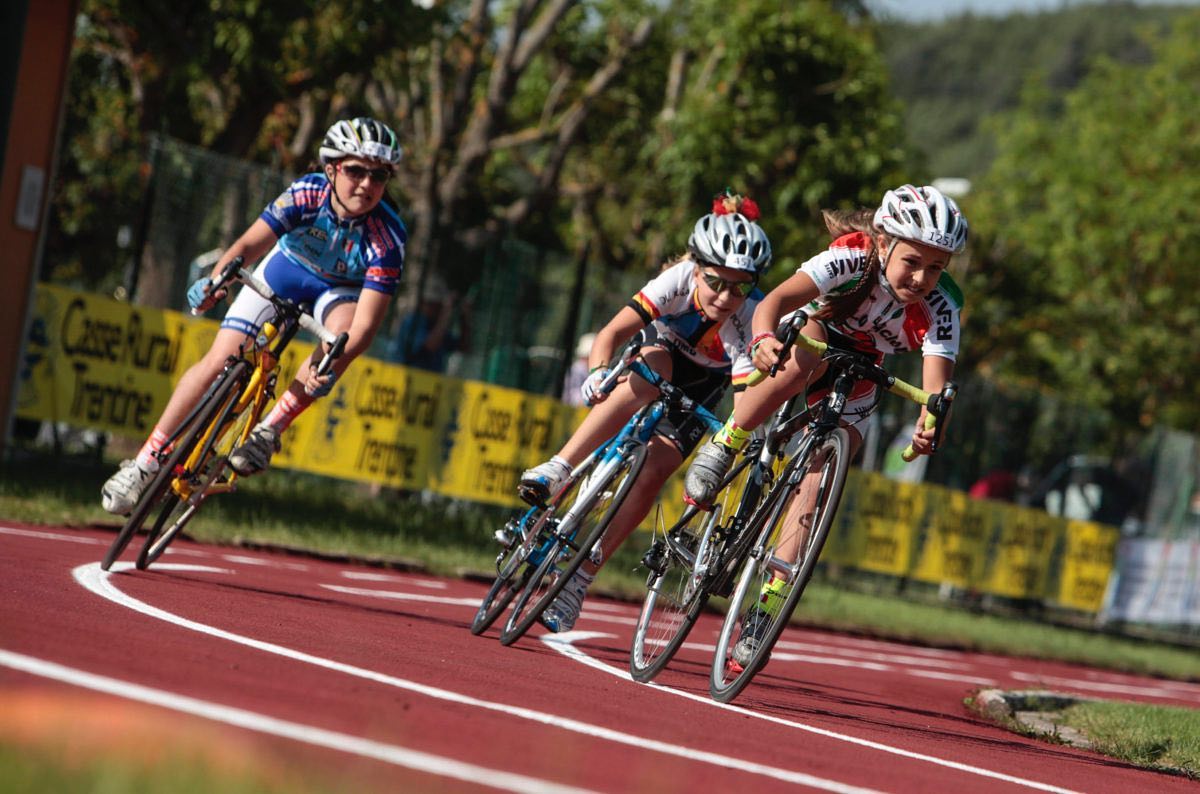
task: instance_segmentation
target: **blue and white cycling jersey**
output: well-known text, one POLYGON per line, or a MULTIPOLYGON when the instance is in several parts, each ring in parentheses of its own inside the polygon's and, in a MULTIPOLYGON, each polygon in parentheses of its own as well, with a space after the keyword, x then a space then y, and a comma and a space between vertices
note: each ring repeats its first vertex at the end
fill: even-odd
POLYGON ((628 304, 649 324, 653 322, 659 330, 673 338, 682 353, 690 360, 703 368, 729 373, 734 386, 741 386, 755 369, 748 352, 752 318, 755 308, 764 296, 761 290, 755 289, 731 316, 719 324, 705 317, 697 299, 694 275, 697 265, 689 258, 685 258, 648 282, 628 304))
POLYGON ((331 205, 332 189, 328 179, 322 173, 312 173, 299 178, 263 211, 261 217, 279 237, 278 250, 289 260, 303 267, 331 285, 356 285, 390 295, 395 293, 403 268, 407 230, 395 210, 382 201, 365 216, 343 220, 338 218, 331 205))

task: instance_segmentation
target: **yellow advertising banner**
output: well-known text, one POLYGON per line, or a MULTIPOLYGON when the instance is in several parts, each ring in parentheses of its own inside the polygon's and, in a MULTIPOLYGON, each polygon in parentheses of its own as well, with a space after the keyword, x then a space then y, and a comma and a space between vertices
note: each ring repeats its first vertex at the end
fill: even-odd
POLYGON ((1038 510, 995 502, 982 502, 990 514, 996 543, 989 556, 990 568, 983 585, 983 591, 1010 598, 1041 598, 1048 593, 1053 552, 1063 536, 1064 524, 1062 520, 1038 510))
POLYGON ((977 587, 981 583, 987 560, 986 556, 992 528, 987 505, 970 497, 966 493, 928 486, 928 492, 936 492, 936 510, 931 510, 926 523, 924 537, 913 574, 915 579, 933 583, 948 583, 962 588, 977 587))
POLYGON ((1098 611, 1102 605, 1114 563, 1120 533, 1116 527, 1078 520, 1068 520, 1066 524, 1062 558, 1059 565, 1059 579, 1057 593, 1047 595, 1060 606, 1091 612, 1098 611))
POLYGON ((922 487, 890 480, 876 473, 852 469, 839 510, 839 519, 826 543, 826 560, 870 571, 900 576, 906 575, 911 568, 917 529, 925 519, 926 505, 926 491, 922 487))
POLYGON ((33 315, 18 391, 17 413, 20 417, 68 423, 133 436, 148 436, 181 374, 209 348, 217 325, 206 320, 191 321, 180 313, 135 307, 101 296, 40 284, 34 298, 33 315))

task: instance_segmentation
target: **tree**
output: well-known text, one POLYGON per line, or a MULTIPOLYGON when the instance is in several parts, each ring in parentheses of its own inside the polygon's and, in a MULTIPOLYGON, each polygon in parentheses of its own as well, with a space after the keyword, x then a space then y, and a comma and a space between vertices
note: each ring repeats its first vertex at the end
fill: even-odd
POLYGON ((1046 114, 1045 104, 1055 101, 1043 82, 1030 85, 1019 108, 998 129, 999 156, 969 205, 980 260, 970 277, 970 294, 979 297, 968 319, 969 359, 1003 375, 1022 379, 1107 409, 1132 426, 1162 421, 1194 432, 1200 419, 1194 383, 1200 360, 1200 307, 1193 297, 1200 291, 1200 276, 1193 261, 1200 242, 1200 177, 1189 164, 1200 161, 1200 57, 1194 45, 1200 32, 1200 13, 1179 17, 1169 37, 1153 42, 1154 61, 1147 65, 1127 65, 1104 59, 1066 99, 1060 114, 1046 114))

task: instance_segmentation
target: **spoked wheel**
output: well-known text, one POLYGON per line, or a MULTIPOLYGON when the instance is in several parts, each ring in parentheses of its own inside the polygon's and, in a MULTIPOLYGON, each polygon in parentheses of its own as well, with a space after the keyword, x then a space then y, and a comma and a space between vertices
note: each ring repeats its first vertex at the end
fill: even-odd
POLYGON ((649 682, 668 664, 685 640, 708 599, 709 593, 704 586, 719 546, 714 535, 723 512, 718 505, 711 513, 691 508, 677 524, 656 540, 644 559, 651 570, 647 583, 647 593, 635 628, 630 658, 631 677, 640 682, 649 682))
POLYGON ((215 392, 202 410, 196 423, 200 431, 191 446, 192 454, 186 456, 177 468, 179 473, 172 484, 172 492, 167 498, 154 524, 148 532, 135 564, 142 571, 156 561, 197 512, 204 500, 208 487, 224 475, 226 479, 235 476, 227 467, 227 458, 237 440, 242 437, 245 426, 251 419, 252 410, 237 415, 237 404, 250 378, 249 365, 230 371, 230 379, 215 392), (206 433, 204 428, 215 427, 215 432, 206 433))
POLYGON ((758 533, 758 539, 744 563, 715 649, 710 680, 710 695, 720 702, 731 702, 765 665, 775 644, 787 624, 813 573, 836 512, 845 482, 849 458, 849 438, 844 428, 837 428, 786 467, 780 487, 800 476, 800 485, 763 504, 767 516, 758 533))
POLYGON ((677 524, 657 539, 642 561, 651 569, 647 584, 648 591, 635 629, 630 658, 631 677, 640 682, 650 681, 667 665, 684 642, 719 581, 734 547, 732 537, 722 537, 722 519, 727 518, 724 529, 728 532, 737 514, 744 515, 756 505, 762 487, 748 478, 754 456, 748 456, 725 477, 720 486, 712 512, 704 513, 689 507, 677 524))
POLYGON ((582 473, 560 497, 552 520, 545 557, 526 583, 515 603, 500 637, 501 644, 510 645, 522 636, 553 601, 596 546, 633 485, 645 459, 646 447, 638 445, 612 462, 597 463, 590 471, 582 473))
POLYGON ((174 448, 139 500, 101 562, 102 570, 108 571, 155 509, 161 510, 153 528, 152 539, 166 524, 167 518, 182 502, 173 487, 176 477, 188 476, 182 469, 198 442, 202 441, 206 430, 240 392, 249 376, 250 364, 240 360, 224 371, 203 399, 199 407, 189 416, 187 429, 176 439, 174 448))
POLYGON ((496 559, 497 576, 481 603, 470 628, 471 634, 478 635, 487 630, 525 585, 540 560, 536 555, 537 548, 548 541, 543 531, 549 512, 545 510, 527 512, 520 522, 512 529, 518 531, 527 526, 528 530, 510 540, 509 544, 496 559))

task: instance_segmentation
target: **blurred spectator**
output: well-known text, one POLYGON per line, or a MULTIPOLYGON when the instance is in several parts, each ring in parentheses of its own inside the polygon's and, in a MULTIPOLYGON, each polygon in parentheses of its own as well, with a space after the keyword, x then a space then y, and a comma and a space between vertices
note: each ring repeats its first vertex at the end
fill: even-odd
POLYGON ((968 492, 972 498, 981 499, 990 499, 1004 501, 1013 501, 1015 496, 1017 479, 1013 473, 1004 469, 994 469, 977 480, 970 488, 968 492))
POLYGON ((580 406, 585 405, 582 393, 582 386, 589 374, 588 359, 591 349, 596 337, 596 333, 586 333, 579 338, 575 351, 575 358, 570 367, 565 378, 561 398, 567 405, 580 406))
POLYGON ((448 289, 440 276, 428 275, 419 305, 402 319, 399 332, 388 346, 387 359, 404 365, 440 373, 445 372, 449 354, 466 350, 470 343, 470 302, 457 292, 448 289))

